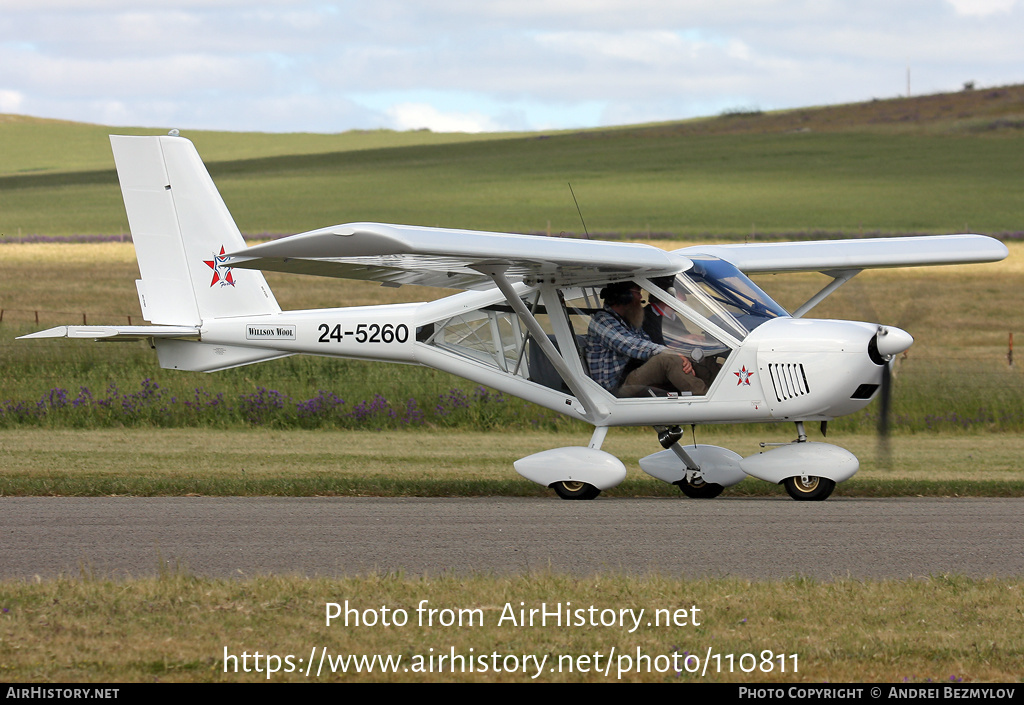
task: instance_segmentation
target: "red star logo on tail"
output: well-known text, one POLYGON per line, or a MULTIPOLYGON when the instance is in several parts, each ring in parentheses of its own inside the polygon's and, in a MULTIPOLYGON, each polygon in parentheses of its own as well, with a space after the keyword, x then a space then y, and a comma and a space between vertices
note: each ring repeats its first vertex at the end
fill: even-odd
POLYGON ((222 286, 235 286, 235 282, 230 267, 226 266, 225 248, 222 246, 219 255, 215 255, 213 260, 203 262, 213 270, 213 276, 210 286, 212 287, 220 281, 222 286))

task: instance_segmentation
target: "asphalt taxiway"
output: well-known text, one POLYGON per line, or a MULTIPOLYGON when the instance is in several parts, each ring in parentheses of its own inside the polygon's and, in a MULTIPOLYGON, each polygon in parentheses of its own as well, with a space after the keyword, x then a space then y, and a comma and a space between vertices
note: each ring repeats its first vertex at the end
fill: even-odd
POLYGON ((401 571, 408 575, 474 572, 508 574, 547 571, 585 575, 602 571, 689 576, 895 578, 951 573, 978 577, 1024 575, 1024 499, 865 499, 834 497, 825 502, 801 503, 786 499, 717 498, 713 500, 601 498, 590 502, 505 498, 0 498, 0 579, 81 575, 120 577, 150 575, 168 566, 211 578, 268 574, 343 575, 401 571))

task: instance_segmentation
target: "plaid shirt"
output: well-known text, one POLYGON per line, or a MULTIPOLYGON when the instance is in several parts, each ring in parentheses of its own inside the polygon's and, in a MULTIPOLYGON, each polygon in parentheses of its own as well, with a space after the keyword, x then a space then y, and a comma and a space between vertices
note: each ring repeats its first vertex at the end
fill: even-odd
POLYGON ((588 329, 586 357, 591 377, 604 388, 613 391, 623 384, 623 373, 630 361, 634 359, 644 361, 668 348, 654 343, 644 330, 631 327, 616 313, 606 306, 602 311, 596 312, 591 318, 588 329))

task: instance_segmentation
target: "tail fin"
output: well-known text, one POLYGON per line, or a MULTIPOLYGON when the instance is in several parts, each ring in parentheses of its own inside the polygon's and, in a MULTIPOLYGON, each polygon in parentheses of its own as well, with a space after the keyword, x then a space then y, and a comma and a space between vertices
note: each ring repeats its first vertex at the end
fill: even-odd
POLYGON ((204 319, 279 313, 280 309, 261 272, 250 270, 233 270, 223 265, 222 253, 243 249, 246 244, 192 142, 179 136, 132 137, 111 135, 110 140, 142 278, 137 285, 144 318, 154 324, 186 326, 200 326, 204 319))

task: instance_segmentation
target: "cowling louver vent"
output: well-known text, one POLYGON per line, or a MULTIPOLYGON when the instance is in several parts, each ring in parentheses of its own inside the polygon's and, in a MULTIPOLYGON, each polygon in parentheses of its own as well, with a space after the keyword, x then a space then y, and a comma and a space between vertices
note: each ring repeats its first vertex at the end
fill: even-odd
POLYGON ((809 388, 805 374, 803 365, 798 363, 769 363, 768 367, 777 399, 780 402, 809 394, 809 388))

